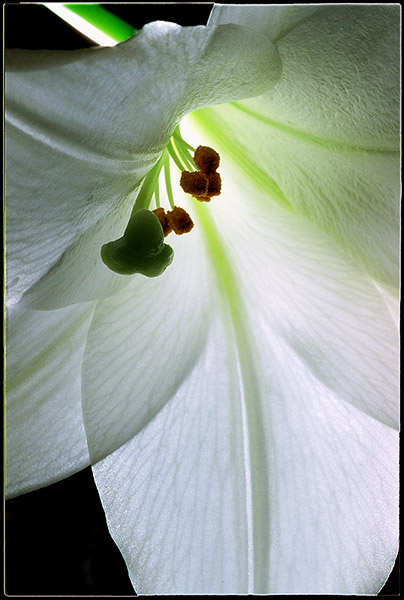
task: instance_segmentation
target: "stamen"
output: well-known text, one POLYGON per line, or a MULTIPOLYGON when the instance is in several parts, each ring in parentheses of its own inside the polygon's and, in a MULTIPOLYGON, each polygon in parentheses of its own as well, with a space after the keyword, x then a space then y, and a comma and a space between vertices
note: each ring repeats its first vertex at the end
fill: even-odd
POLYGON ((198 146, 195 152, 194 157, 194 161, 197 167, 203 172, 207 174, 211 173, 216 171, 219 165, 220 161, 220 155, 213 149, 209 147, 205 146, 198 146))
POLYGON ((164 166, 165 181, 166 185, 167 194, 169 201, 171 207, 174 207, 174 202, 171 184, 170 165, 169 156, 167 153, 167 157, 164 166))
POLYGON ((174 140, 179 141, 180 145, 190 150, 194 153, 195 153, 195 148, 194 148, 182 138, 180 131, 179 124, 174 131, 173 136, 174 140))
POLYGON ((154 191, 155 202, 156 208, 159 208, 160 206, 160 202, 159 185, 159 181, 157 178, 156 185, 154 191))
POLYGON ((216 170, 220 162, 220 155, 213 149, 206 146, 199 146, 196 150, 194 156, 194 161, 197 167, 202 170, 194 172, 183 171, 180 180, 180 184, 185 193, 190 194, 199 201, 204 202, 209 202, 211 197, 220 195, 221 191, 221 179, 220 175, 216 170))
POLYGON ((163 229, 164 237, 166 237, 172 230, 172 228, 170 224, 166 213, 165 212, 164 208, 160 207, 152 211, 157 217, 158 218, 163 229))
POLYGON ((208 181, 208 190, 207 194, 209 197, 216 196, 220 195, 221 191, 221 178, 219 173, 215 172, 207 175, 208 181))
POLYGON ((167 214, 168 222, 174 232, 178 235, 182 235, 183 233, 187 233, 193 229, 194 224, 191 218, 187 212, 183 208, 174 206, 172 211, 169 211, 167 214))
POLYGON ((183 171, 187 166, 185 162, 177 151, 177 147, 173 144, 173 140, 172 138, 168 144, 167 149, 171 157, 176 165, 180 171, 183 171))
POLYGON ((209 181, 207 177, 204 173, 200 172, 193 172, 183 171, 181 175, 180 181, 180 185, 184 191, 184 192, 196 197, 201 196, 206 196, 208 192, 209 181))
POLYGON ((182 171, 186 169, 190 171, 196 171, 196 166, 192 157, 189 151, 189 146, 184 140, 176 138, 172 138, 173 147, 178 154, 182 162, 184 163, 185 167, 180 169, 182 171))

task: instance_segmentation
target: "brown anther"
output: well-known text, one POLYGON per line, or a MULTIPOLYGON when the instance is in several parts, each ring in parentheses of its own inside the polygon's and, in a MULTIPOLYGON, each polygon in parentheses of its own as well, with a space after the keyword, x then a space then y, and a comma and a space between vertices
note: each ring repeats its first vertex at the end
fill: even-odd
POLYGON ((215 172, 207 175, 208 179, 208 189, 207 196, 211 197, 220 195, 221 191, 221 179, 220 174, 215 172))
POLYGON ((163 229, 164 237, 166 237, 172 230, 166 213, 165 212, 164 208, 160 207, 160 208, 155 209, 152 211, 158 218, 163 229))
POLYGON ((207 194, 208 186, 208 181, 207 177, 204 173, 200 172, 191 172, 183 171, 181 175, 180 184, 185 193, 190 194, 194 196, 203 196, 207 194))
POLYGON ((176 234, 180 235, 184 233, 188 233, 193 228, 194 224, 188 213, 180 207, 175 206, 172 211, 167 212, 167 217, 170 225, 172 229, 176 234))
POLYGON ((198 172, 191 172, 183 171, 180 180, 180 184, 184 192, 191 195, 201 202, 210 202, 211 197, 220 195, 221 191, 221 179, 220 174, 216 172, 220 162, 220 157, 218 153, 210 147, 204 146, 198 146, 194 155, 194 159, 195 165, 201 170, 198 172))
POLYGON ((195 152, 194 156, 194 160, 196 167, 206 174, 211 173, 216 171, 219 165, 220 161, 220 155, 213 149, 209 147, 205 146, 198 146, 195 152))

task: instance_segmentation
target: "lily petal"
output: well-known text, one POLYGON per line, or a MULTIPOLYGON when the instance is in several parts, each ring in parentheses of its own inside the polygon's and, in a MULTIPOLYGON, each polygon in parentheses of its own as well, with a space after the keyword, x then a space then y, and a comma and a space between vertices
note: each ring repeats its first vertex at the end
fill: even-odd
MULTIPOLYGON (((137 437, 92 468, 111 532, 126 561, 135 590, 140 594, 341 593, 375 594, 382 586, 393 564, 397 547, 397 474, 392 466, 397 458, 397 441, 392 430, 345 405, 308 374, 307 369, 284 348, 284 372, 278 371, 268 390, 266 380, 257 380, 257 391, 266 391, 266 411, 260 413, 261 425, 250 430, 251 438, 241 428, 239 395, 243 382, 234 378, 236 363, 229 369, 231 359, 223 342, 223 330, 211 337, 201 364, 215 379, 206 380, 203 368, 195 370, 174 399, 137 437), (255 455, 264 435, 267 441, 255 455), (299 379, 290 378, 290 368, 299 379)), ((259 366, 256 375, 263 375, 259 366)))
MULTIPOLYGON (((34 132, 11 106, 10 148, 34 137, 28 152, 37 151, 38 163, 49 157, 49 184, 44 197, 56 196, 46 215, 40 213, 41 190, 35 162, 29 163, 34 185, 25 180, 8 188, 16 195, 9 206, 15 232, 11 237, 10 279, 16 292, 9 302, 17 301, 25 293, 24 304, 48 310, 95 297, 90 280, 98 270, 99 248, 91 250, 91 232, 99 243, 107 235, 107 219, 118 229, 132 201, 135 187, 154 163, 179 119, 195 107, 249 97, 240 79, 227 87, 231 74, 244 73, 236 48, 256 35, 260 49, 253 47, 252 78, 246 83, 256 101, 200 112, 207 139, 214 128, 220 143, 215 146, 222 153, 224 191, 218 202, 195 206, 196 228, 187 238, 175 240, 176 259, 168 277, 152 281, 135 277, 122 287, 120 278, 110 280, 100 270, 94 283, 100 297, 119 292, 98 302, 39 313, 19 306, 11 310, 17 322, 13 353, 20 365, 11 365, 17 399, 10 406, 11 427, 36 436, 30 410, 40 412, 41 428, 55 425, 53 412, 46 413, 48 398, 67 399, 65 423, 74 423, 68 456, 62 456, 47 432, 34 448, 13 438, 12 466, 27 491, 86 465, 89 456, 112 534, 127 562, 136 591, 139 593, 377 593, 390 571, 397 549, 396 331, 389 286, 395 285, 395 245, 382 249, 395 221, 385 216, 392 207, 396 121, 389 116, 392 105, 381 87, 394 81, 371 65, 369 86, 366 73, 357 73, 356 68, 364 46, 367 53, 384 47, 388 17, 381 10, 375 25, 362 10, 353 27, 332 6, 318 12, 275 11, 268 35, 276 40, 285 66, 279 90, 268 91, 279 75, 279 63, 268 36, 224 26, 188 30, 156 23, 113 51, 110 48, 101 69, 93 68, 104 88, 105 106, 100 104, 99 137, 85 120, 82 99, 75 106, 82 120, 76 118, 70 106, 67 120, 52 107, 46 121, 39 91, 30 107, 40 127, 34 132), (53 174, 65 157, 70 175, 78 165, 73 191, 78 199, 71 207, 53 174), (137 78, 119 77, 122 112, 115 110, 117 73, 133 68, 133 46, 146 89, 140 90, 137 78), (148 56, 159 71, 179 77, 175 84, 163 89, 145 75, 148 56), (363 84, 368 120, 352 119, 349 102, 363 84), (379 201, 380 175, 369 183, 373 170, 386 170, 389 190, 379 201), (25 348, 24 327, 41 326, 41 350, 30 337, 25 348), (135 119, 134 93, 145 98, 137 105, 153 117, 148 124, 135 119), (34 198, 26 205, 34 236, 16 208, 22 197, 34 198), (46 136, 53 118, 61 118, 55 144, 46 136), (301 79, 302 98, 286 98, 292 77, 294 89, 301 79), (77 400, 82 385, 87 450, 77 400), (309 168, 310 158, 324 164, 318 179, 309 168), (336 183, 347 172, 353 192, 336 183), (260 70, 274 67, 258 88, 260 70), (86 260, 80 263, 75 280, 74 264, 85 250, 86 260), (54 464, 37 467, 46 452, 54 464), (352 166, 365 166, 364 176, 355 176, 352 166), (326 66, 311 60, 317 48, 326 66), (354 200, 365 199, 370 207, 355 208, 354 200), (342 94, 326 105, 330 89, 342 94), (73 134, 69 117, 83 130, 73 134), (225 163, 234 154, 238 170, 225 163), (343 68, 327 78, 332 64, 343 68), (206 92, 203 85, 208 74, 213 79, 206 92), (337 173, 324 189, 320 181, 337 173), (173 61, 184 46, 184 60, 173 61), (353 234, 362 228, 365 233, 358 241, 353 234), (33 402, 28 405, 21 398, 27 393, 33 402), (328 123, 331 108, 338 118, 328 123), (248 173, 257 174, 257 189, 248 173), (269 138, 280 151, 268 149, 269 138), (343 230, 353 214, 353 227, 343 230), (365 46, 373 35, 376 46, 365 46), (41 374, 39 394, 35 374, 41 374), (306 108, 312 93, 314 106, 306 108)), ((40 69, 30 71, 35 91, 54 78, 51 75, 57 62, 47 53, 40 69)), ((77 55, 78 64, 96 66, 95 55, 107 50, 77 55)), ((62 59, 67 81, 72 71, 72 53, 62 59)), ((18 56, 15 65, 17 74, 22 66, 18 56)), ((20 114, 28 115, 28 101, 20 114)))
MULTIPOLYGON (((400 9, 398 5, 353 5, 312 7, 312 14, 307 14, 308 8, 296 5, 281 13, 289 19, 281 36, 276 39, 276 47, 282 60, 282 74, 279 83, 272 89, 255 100, 245 103, 263 116, 323 140, 344 143, 367 148, 397 150, 399 142, 399 122, 400 9)), ((240 20, 247 18, 249 26, 263 33, 262 7, 249 6, 240 11, 240 20)), ((215 8, 209 23, 216 24, 229 20, 221 18, 221 8, 215 8)), ((272 10, 275 19, 281 9, 268 6, 267 11, 267 23, 270 30, 272 10)), ((236 12, 232 23, 238 23, 236 12)))
MULTIPOLYGON (((250 190, 242 175, 227 167, 224 153, 220 154, 224 193, 208 209, 216 225, 209 224, 206 207, 195 204, 193 219, 204 234, 205 249, 213 264, 209 286, 201 285, 199 275, 193 280, 190 266, 183 270, 187 284, 182 302, 199 304, 204 294, 210 305, 209 319, 204 321, 205 343, 198 348, 197 362, 153 419, 143 420, 143 428, 130 440, 92 467, 111 533, 126 560, 136 593, 159 594, 378 593, 392 567, 397 549, 397 433, 384 423, 396 423, 397 398, 394 373, 397 362, 392 341, 398 336, 389 309, 370 279, 320 229, 250 190)), ((117 366, 104 360, 95 378, 101 387, 117 366)), ((133 337, 126 348, 127 372, 143 337, 133 337)), ((111 387, 124 397, 129 391, 119 372, 111 387)), ((168 345, 169 352, 184 361, 182 349, 168 345)), ((131 321, 117 323, 113 337, 131 321)), ((149 332, 156 331, 153 317, 149 317, 149 332)), ((91 440, 91 421, 86 421, 87 434, 91 440)), ((203 247, 193 255, 201 262, 203 247)), ((142 400, 131 393, 133 405, 142 400)), ((148 329, 142 320, 142 332, 148 329)))
POLYGON ((93 464, 129 440, 151 420, 172 397, 197 364, 205 346, 212 310, 209 291, 210 280, 199 232, 195 230, 185 236, 170 241, 175 251, 175 259, 170 268, 169 277, 164 276, 153 279, 136 278, 120 293, 98 302, 87 340, 83 363, 83 412, 91 459, 93 464), (200 291, 196 294, 186 293, 189 288, 200 291))
MULTIPOLYGON (((7 171, 7 235, 9 304, 14 303, 59 261, 66 250, 81 243, 80 238, 89 228, 94 227, 120 206, 125 213, 129 202, 128 197, 155 163, 180 119, 187 113, 199 107, 256 95, 271 87, 280 77, 280 60, 274 48, 267 38, 237 25, 185 28, 169 23, 157 22, 148 25, 138 34, 116 47, 67 52, 44 52, 8 51, 7 64, 7 125, 6 129, 7 171), (246 49, 241 56, 234 50, 240 46, 246 49)), ((68 261, 78 273, 77 249, 62 259, 64 267, 68 261)), ((94 245, 92 261, 100 260, 99 247, 94 245)), ((82 295, 77 299, 73 290, 70 302, 83 301, 82 295)), ((52 286, 56 282, 52 272, 52 286)))
POLYGON ((255 5, 253 6, 245 4, 239 5, 228 5, 219 3, 214 5, 209 17, 208 25, 213 25, 235 23, 241 24, 248 28, 253 29, 267 36, 271 41, 275 42, 297 26, 305 21, 319 11, 324 10, 324 6, 314 5, 255 5))
POLYGON ((343 400, 390 426, 398 429, 398 383, 399 379, 398 330, 386 292, 382 293, 366 273, 318 228, 301 217, 284 211, 271 201, 271 195, 257 188, 251 193, 249 182, 244 179, 243 173, 229 167, 224 163, 220 170, 227 189, 220 200, 211 206, 210 212, 220 230, 231 261, 237 268, 240 293, 256 335, 280 336, 320 380, 343 400), (241 200, 248 197, 248 202, 241 200))
POLYGON ((55 482, 74 473, 90 464, 86 436, 83 424, 81 398, 81 366, 85 340, 94 309, 94 304, 84 304, 52 312, 40 312, 16 306, 10 308, 7 321, 7 333, 12 332, 7 341, 6 374, 6 417, 7 443, 6 458, 7 496, 22 494, 55 482))
POLYGON ((121 236, 126 227, 135 201, 136 193, 129 193, 121 205, 115 207, 99 221, 90 227, 76 239, 74 243, 65 250, 58 261, 25 293, 20 302, 24 306, 41 310, 52 310, 65 307, 75 303, 86 302, 109 296, 124 288, 131 280, 127 277, 114 273, 107 268, 100 258, 100 249, 102 245, 121 236))
MULTIPOLYGON (((286 33, 276 44, 282 60, 282 77, 275 89, 258 98, 211 110, 209 121, 214 119, 218 139, 231 130, 231 145, 238 154, 240 146, 255 165, 287 199, 293 210, 316 223, 367 269, 371 276, 387 286, 397 287, 399 231, 400 163, 399 150, 399 8, 394 6, 324 6, 295 26, 293 20, 303 7, 295 6, 282 14, 291 16, 290 28, 285 21, 286 33)), ((250 28, 255 20, 261 32, 263 20, 258 24, 260 9, 245 6, 250 28)), ((215 9, 211 22, 221 22, 222 9, 215 9)), ((223 8, 224 21, 228 20, 230 12, 223 8)), ((268 7, 268 21, 273 7, 268 7)))

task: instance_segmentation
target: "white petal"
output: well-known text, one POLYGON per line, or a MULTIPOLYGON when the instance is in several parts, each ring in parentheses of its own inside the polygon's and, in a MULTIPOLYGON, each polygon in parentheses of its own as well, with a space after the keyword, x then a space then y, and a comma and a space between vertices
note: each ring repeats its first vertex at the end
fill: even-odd
MULTIPOLYGON (((282 61, 282 78, 274 89, 258 98, 213 110, 205 114, 220 143, 226 142, 227 153, 234 155, 247 175, 252 174, 272 190, 274 199, 316 223, 331 236, 375 278, 382 284, 397 288, 398 270, 400 174, 399 137, 399 9, 394 6, 324 6, 307 18, 303 15, 307 7, 296 6, 278 9, 292 20, 284 25, 288 31, 277 44, 282 61), (294 20, 304 16, 296 27, 294 20)), ((234 13, 234 22, 241 21, 244 14, 251 28, 255 25, 261 32, 263 24, 272 22, 274 7, 243 7, 234 13), (267 10, 267 21, 262 15, 267 10)), ((232 19, 233 7, 223 9, 227 21, 232 19)), ((220 11, 214 22, 221 22, 220 11)))
MULTIPOLYGON (((6 209, 8 266, 9 304, 17 302, 23 293, 42 277, 89 228, 95 227, 115 210, 127 210, 128 196, 154 164, 179 120, 186 113, 202 106, 256 95, 271 87, 279 77, 280 62, 272 43, 266 38, 236 25, 213 27, 182 28, 170 23, 156 22, 145 27, 140 33, 117 47, 67 52, 47 52, 7 51, 6 137, 7 205, 6 209)), ((94 245, 92 261, 98 260, 100 248, 94 245)))
MULTIPOLYGON (((243 421, 242 391, 237 373, 237 351, 232 334, 229 339, 221 322, 216 318, 211 321, 205 347, 200 355, 197 367, 192 370, 168 403, 144 429, 131 441, 93 467, 94 476, 106 514, 110 531, 125 559, 136 592, 142 594, 199 594, 247 593, 249 586, 250 537, 254 535, 252 519, 248 460, 243 421)), ((258 430, 257 444, 264 442, 258 430)), ((266 489, 261 499, 265 508, 266 489)), ((258 505, 259 518, 263 514, 258 505)))
MULTIPOLYGON (((264 329, 271 335, 275 332, 283 338, 306 365, 322 382, 342 399, 393 428, 398 426, 398 329, 384 295, 369 277, 326 236, 316 226, 299 216, 283 210, 271 201, 271 193, 258 186, 252 191, 242 172, 230 168, 222 158, 223 192, 217 202, 211 204, 210 210, 220 231, 232 261, 237 266, 239 288, 257 335, 264 329)), ((203 142, 209 144, 212 140, 204 135, 203 142)), ((215 146, 220 153, 220 146, 215 146)))
POLYGON ((209 17, 208 25, 213 25, 235 23, 255 30, 265 35, 274 42, 285 35, 292 29, 309 18, 315 13, 325 8, 320 5, 243 5, 229 5, 215 4, 209 17))
POLYGON ((388 308, 391 315, 398 328, 400 324, 400 299, 398 295, 390 288, 376 284, 375 284, 379 292, 385 303, 388 308))
MULTIPOLYGON (((226 167, 224 152, 221 165, 224 193, 208 205, 195 205, 193 217, 203 230, 217 280, 210 280, 210 318, 203 322, 205 344, 197 355, 198 362, 159 412, 132 439, 92 468, 111 532, 126 561, 136 591, 141 594, 257 594, 280 593, 377 594, 390 571, 397 551, 397 433, 383 422, 395 422, 397 405, 394 343, 397 333, 388 307, 373 283, 316 227, 266 201, 264 193, 253 193, 242 177, 226 167), (221 234, 206 226, 204 213, 211 213, 221 234)), ((184 294, 199 305, 201 290, 199 279, 188 278, 184 294)), ((119 372, 114 388, 128 391, 119 372)), ((208 137, 198 139, 202 144, 211 142, 208 137)), ((140 404, 142 399, 132 394, 133 401, 140 404)), ((176 346, 170 351, 179 357, 176 346)))
MULTIPOLYGON (((131 441, 92 467, 111 533, 126 561, 135 590, 141 594, 377 593, 393 564, 397 545, 397 441, 392 430, 345 404, 316 378, 282 340, 256 335, 253 345, 248 333, 237 341, 220 319, 211 320, 207 342, 198 364, 172 398, 148 425, 131 441)), ((234 323, 235 330, 244 324, 234 323)))
POLYGON ((81 400, 81 365, 86 335, 94 309, 94 305, 81 305, 57 311, 45 312, 24 309, 18 306, 10 308, 7 323, 6 386, 7 409, 6 414, 6 464, 7 492, 10 497, 53 483, 89 465, 89 456, 83 422, 81 400))
POLYGON ((399 157, 397 153, 369 151, 330 144, 323 144, 273 122, 268 122, 259 115, 228 105, 195 113, 191 118, 196 119, 210 132, 218 148, 222 148, 224 154, 235 161, 239 169, 243 171, 251 187, 258 184, 269 192, 268 201, 273 200, 282 206, 314 222, 332 238, 376 280, 393 288, 397 288, 399 255, 399 214, 400 180, 399 157), (234 128, 235 121, 239 127, 234 128))
POLYGON ((96 308, 87 340, 83 363, 83 409, 91 459, 93 463, 103 458, 128 440, 150 421, 173 395, 196 365, 206 343, 206 333, 210 319, 211 305, 208 276, 199 232, 195 229, 189 233, 177 238, 172 234, 166 241, 173 246, 175 254, 173 263, 162 276, 151 279, 139 275, 131 278, 131 283, 119 293, 98 303, 96 308), (197 296, 186 293, 189 287, 198 291, 197 296))
POLYGON ((249 26, 264 34, 263 24, 267 24, 270 38, 272 25, 280 18, 285 21, 283 26, 285 30, 275 44, 282 61, 282 76, 275 88, 257 99, 247 103, 250 108, 272 120, 325 140, 347 143, 353 146, 397 151, 399 147, 400 89, 400 9, 398 5, 350 5, 311 7, 297 5, 292 7, 240 7, 233 13, 233 7, 228 7, 224 12, 228 17, 222 20, 220 9, 217 18, 212 19, 212 23, 225 22, 243 23, 245 16, 249 26))
POLYGON ((130 283, 130 277, 119 275, 110 271, 102 261, 100 250, 103 244, 121 237, 127 225, 135 199, 135 194, 129 194, 126 201, 120 206, 114 207, 103 219, 87 229, 62 255, 55 265, 25 293, 20 302, 25 306, 41 310, 51 310, 68 306, 74 303, 84 302, 109 296, 130 283))

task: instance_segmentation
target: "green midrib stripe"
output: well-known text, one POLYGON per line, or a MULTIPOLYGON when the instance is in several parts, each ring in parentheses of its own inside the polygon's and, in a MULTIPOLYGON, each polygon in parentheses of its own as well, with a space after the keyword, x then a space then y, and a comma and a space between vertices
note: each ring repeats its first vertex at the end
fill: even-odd
POLYGON ((274 201, 284 209, 292 213, 296 213, 294 209, 274 179, 273 179, 251 159, 244 153, 240 153, 239 147, 235 144, 233 139, 227 134, 220 119, 214 111, 214 109, 205 108, 195 112, 190 115, 191 119, 196 121, 199 126, 207 130, 217 144, 226 151, 226 155, 231 157, 232 161, 243 171, 250 180, 253 187, 259 187, 263 191, 270 194, 274 201))
POLYGON ((207 206, 196 202, 194 209, 201 228, 209 257, 223 304, 222 308, 225 326, 230 327, 234 333, 240 370, 241 381, 239 383, 245 413, 242 432, 247 432, 247 440, 244 436, 244 454, 249 465, 246 471, 246 486, 250 486, 246 493, 246 515, 248 532, 247 553, 248 570, 249 574, 248 593, 254 593, 254 589, 260 589, 260 582, 267 567, 262 560, 261 548, 267 546, 269 538, 268 471, 266 467, 267 458, 265 454, 266 440, 261 412, 260 395, 257 384, 258 379, 255 367, 254 358, 251 353, 254 341, 246 315, 246 311, 240 290, 220 233, 211 217, 207 206))

